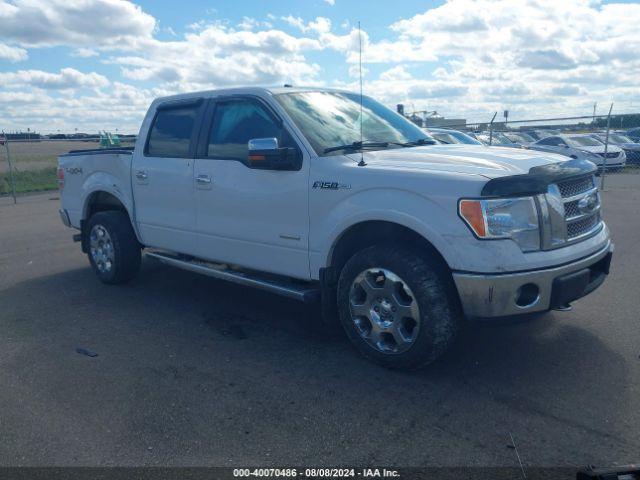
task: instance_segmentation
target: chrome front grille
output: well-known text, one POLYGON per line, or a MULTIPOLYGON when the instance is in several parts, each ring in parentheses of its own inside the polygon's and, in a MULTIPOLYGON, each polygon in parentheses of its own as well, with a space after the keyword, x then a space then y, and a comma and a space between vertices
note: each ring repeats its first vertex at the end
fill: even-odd
POLYGON ((600 221, 600 217, 597 212, 595 215, 571 222, 567 224, 567 235, 568 239, 576 238, 585 234, 595 229, 599 225, 600 221))
POLYGON ((593 188, 594 188, 594 176, 588 176, 580 178, 566 181, 558 183, 558 187, 563 198, 570 197, 583 193, 593 188))
POLYGON ((602 227, 600 212, 600 198, 594 175, 585 175, 580 177, 562 181, 548 186, 547 193, 539 196, 538 200, 541 216, 541 246, 544 251, 562 247, 583 240, 592 235, 596 234, 602 227))
POLYGON ((574 241, 587 236, 595 232, 601 226, 600 209, 600 198, 594 176, 590 175, 585 177, 559 182, 557 186, 561 196, 564 207, 566 227, 566 234, 567 242, 574 241))

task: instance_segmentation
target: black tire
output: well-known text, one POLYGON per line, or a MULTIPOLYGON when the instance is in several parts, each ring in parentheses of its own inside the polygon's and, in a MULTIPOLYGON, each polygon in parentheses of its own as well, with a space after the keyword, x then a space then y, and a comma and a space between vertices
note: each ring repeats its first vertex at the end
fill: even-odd
POLYGON ((127 214, 121 211, 104 211, 93 214, 89 220, 85 234, 87 235, 88 255, 93 270, 102 282, 108 284, 119 284, 128 282, 138 273, 141 263, 141 246, 138 241, 127 214), (113 260, 108 270, 99 268, 92 254, 90 234, 96 226, 104 228, 109 235, 113 249, 113 260))
POLYGON ((401 369, 414 369, 430 364, 448 350, 455 340, 462 321, 461 309, 457 293, 447 266, 438 260, 426 258, 426 254, 417 250, 389 245, 374 245, 357 253, 346 263, 341 272, 338 284, 338 310, 342 325, 352 343, 367 358, 385 367, 401 369), (350 306, 350 294, 352 285, 359 273, 376 268, 388 269, 402 279, 413 293, 419 309, 420 324, 415 339, 407 350, 399 353, 382 352, 370 345, 358 331, 351 315, 350 306))

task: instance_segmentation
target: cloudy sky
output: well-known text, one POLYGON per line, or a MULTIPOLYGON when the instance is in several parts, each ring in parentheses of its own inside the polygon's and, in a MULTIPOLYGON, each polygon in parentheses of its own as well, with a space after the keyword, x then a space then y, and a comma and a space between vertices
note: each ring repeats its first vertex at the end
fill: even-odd
POLYGON ((486 120, 494 112, 509 108, 511 119, 591 113, 595 101, 601 113, 612 100, 618 112, 640 111, 640 2, 569 0, 465 0, 433 1, 295 0, 141 1, 134 3, 123 0, 0 0, 0 128, 8 131, 31 128, 42 132, 114 130, 136 133, 147 106, 154 97, 172 93, 241 85, 325 85, 356 89, 358 84, 358 20, 362 25, 364 92, 391 106, 401 102, 410 110, 436 110, 446 116, 463 116, 471 120, 486 120))

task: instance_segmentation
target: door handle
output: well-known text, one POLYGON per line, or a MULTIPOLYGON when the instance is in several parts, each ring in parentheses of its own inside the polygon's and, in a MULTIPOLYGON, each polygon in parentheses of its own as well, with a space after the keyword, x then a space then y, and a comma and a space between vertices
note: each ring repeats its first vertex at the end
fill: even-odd
POLYGON ((201 185, 206 185, 211 184, 211 177, 208 175, 198 175, 196 178, 196 182, 201 185))
POLYGON ((140 180, 146 180, 148 177, 147 172, 139 170, 137 171, 136 172, 136 178, 140 180))

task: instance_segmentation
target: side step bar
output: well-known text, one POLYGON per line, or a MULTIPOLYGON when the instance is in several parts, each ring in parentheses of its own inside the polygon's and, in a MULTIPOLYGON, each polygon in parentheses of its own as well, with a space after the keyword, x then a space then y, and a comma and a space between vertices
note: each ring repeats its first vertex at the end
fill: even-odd
POLYGON ((319 300, 320 296, 320 288, 312 284, 298 283, 279 276, 258 273, 231 269, 226 265, 212 263, 196 259, 186 259, 162 252, 152 251, 154 252, 145 252, 146 256, 154 258, 166 264, 219 279, 267 291, 307 303, 319 300))

